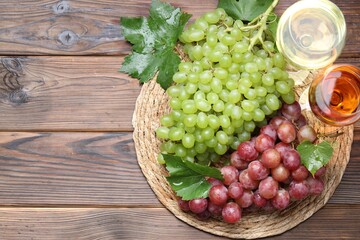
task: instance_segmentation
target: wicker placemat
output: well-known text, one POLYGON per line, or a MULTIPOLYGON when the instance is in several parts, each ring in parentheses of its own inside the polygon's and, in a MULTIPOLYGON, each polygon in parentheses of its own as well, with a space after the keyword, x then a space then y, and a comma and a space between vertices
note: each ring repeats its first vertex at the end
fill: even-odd
MULTIPOLYGON (((346 167, 349 160, 353 136, 353 126, 338 128, 328 126, 320 122, 314 117, 310 111, 303 112, 310 124, 318 131, 324 133, 344 133, 331 139, 334 143, 334 154, 328 165, 324 180, 325 184, 325 188, 321 195, 315 197, 311 196, 301 201, 292 203, 287 209, 281 211, 265 212, 252 212, 244 213, 242 218, 237 224, 230 224, 214 219, 210 219, 205 221, 201 221, 189 213, 185 213, 178 208, 176 197, 165 177, 168 174, 164 167, 157 162, 157 155, 159 152, 160 141, 156 138, 155 133, 156 128, 160 125, 160 117, 165 113, 169 112, 168 101, 168 97, 162 88, 153 80, 148 83, 144 84, 137 100, 133 118, 134 133, 133 136, 139 165, 150 186, 162 204, 178 218, 194 227, 213 234, 233 238, 241 238, 250 239, 270 236, 282 233, 296 226, 308 218, 325 205, 334 192, 340 182, 346 167)), ((296 82, 297 86, 296 91, 299 97, 314 76, 310 73, 306 79, 301 82, 296 82)))

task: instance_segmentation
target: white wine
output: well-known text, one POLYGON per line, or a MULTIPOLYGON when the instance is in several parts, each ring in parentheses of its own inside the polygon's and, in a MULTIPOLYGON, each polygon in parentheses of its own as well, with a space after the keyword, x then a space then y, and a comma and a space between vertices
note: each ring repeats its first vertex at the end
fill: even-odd
POLYGON ((277 31, 277 45, 279 50, 287 59, 290 63, 299 68, 312 69, 318 69, 332 64, 340 54, 345 43, 346 29, 345 19, 339 8, 333 3, 327 0, 301 0, 289 7, 284 13, 280 19, 277 31))

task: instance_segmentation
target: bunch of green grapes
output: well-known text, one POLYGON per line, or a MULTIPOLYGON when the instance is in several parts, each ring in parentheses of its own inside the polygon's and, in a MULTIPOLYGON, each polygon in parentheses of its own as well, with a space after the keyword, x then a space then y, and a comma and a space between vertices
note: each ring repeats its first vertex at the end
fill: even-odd
MULTIPOLYGON (((293 89, 294 83, 285 70, 286 63, 282 55, 276 51, 274 43, 271 37, 265 34, 261 41, 257 41, 254 46, 250 46, 251 39, 259 32, 254 27, 244 26, 243 22, 239 20, 234 21, 223 9, 218 8, 201 16, 182 33, 180 40, 184 45, 184 50, 190 60, 180 63, 178 70, 173 77, 175 84, 167 89, 167 93, 170 97, 171 112, 161 117, 161 125, 156 131, 157 137, 165 140, 160 148, 162 153, 174 154, 187 160, 205 164, 218 161, 220 156, 226 153, 230 148, 235 149, 241 142, 251 139, 251 133, 258 127, 266 124, 266 117, 276 112, 281 106, 281 102, 292 103, 295 99, 293 89)), ((162 156, 158 155, 160 163, 162 156)))

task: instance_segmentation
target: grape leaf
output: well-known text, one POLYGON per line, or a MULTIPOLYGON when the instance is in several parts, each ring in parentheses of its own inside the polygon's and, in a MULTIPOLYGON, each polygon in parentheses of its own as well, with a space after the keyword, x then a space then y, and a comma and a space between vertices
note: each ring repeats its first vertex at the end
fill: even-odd
POLYGON ((179 56, 174 52, 174 48, 177 42, 178 38, 191 15, 181 12, 180 8, 175 8, 167 3, 163 3, 158 0, 153 0, 150 7, 150 12, 148 17, 134 17, 136 18, 121 17, 121 28, 124 38, 132 44, 132 53, 126 57, 119 71, 126 73, 135 78, 139 79, 141 83, 147 82, 154 77, 158 71, 157 81, 164 89, 168 88, 172 82, 172 77, 177 70, 180 60, 179 56))
POLYGON ((267 28, 269 30, 270 34, 275 42, 276 39, 277 27, 278 26, 279 18, 275 13, 271 13, 268 18, 268 23, 269 21, 267 28))
POLYGON ((266 11, 273 1, 274 0, 219 0, 218 5, 219 8, 223 8, 229 16, 233 17, 235 19, 239 19, 245 21, 251 21, 258 16, 266 11))
POLYGON ((202 165, 188 161, 184 161, 179 157, 171 155, 163 154, 164 159, 166 164, 166 168, 169 172, 170 176, 166 178, 174 191, 181 197, 185 200, 189 200, 197 198, 207 198, 211 185, 206 179, 205 177, 211 177, 223 180, 222 174, 218 169, 202 165))
POLYGON ((326 165, 331 158, 333 153, 333 149, 331 145, 326 141, 324 141, 318 144, 314 144, 309 141, 305 141, 303 142, 297 146, 297 149, 300 155, 302 164, 314 175, 318 169, 319 169, 323 166, 326 165))

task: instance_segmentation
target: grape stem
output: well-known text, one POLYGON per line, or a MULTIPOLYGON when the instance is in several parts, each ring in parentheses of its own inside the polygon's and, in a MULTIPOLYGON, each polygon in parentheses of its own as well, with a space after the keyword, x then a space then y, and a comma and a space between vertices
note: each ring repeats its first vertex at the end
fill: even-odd
POLYGON ((270 14, 276 6, 278 4, 279 0, 274 0, 267 10, 262 14, 257 17, 252 21, 249 23, 251 24, 255 23, 257 21, 259 22, 253 27, 257 26, 256 27, 260 26, 259 30, 258 31, 255 36, 253 36, 250 40, 250 44, 248 49, 250 52, 258 39, 263 45, 263 42, 262 35, 267 26, 267 20, 270 14))

